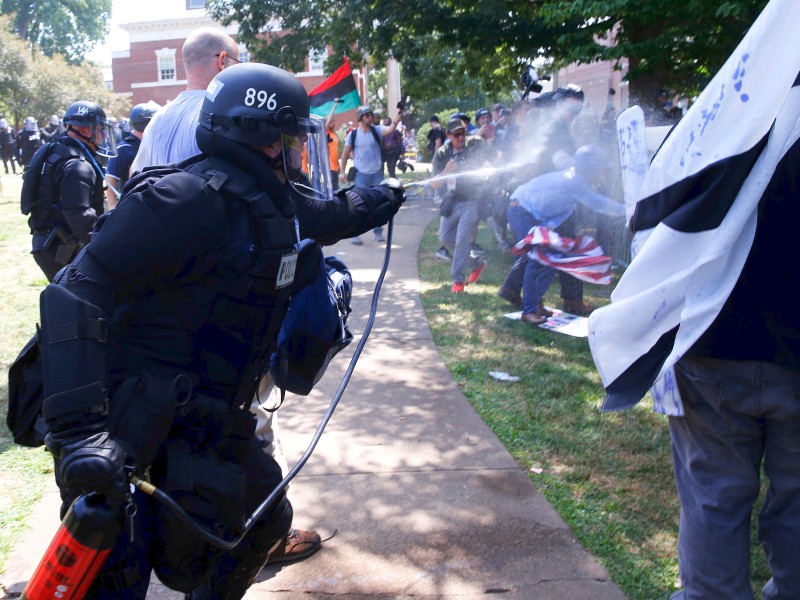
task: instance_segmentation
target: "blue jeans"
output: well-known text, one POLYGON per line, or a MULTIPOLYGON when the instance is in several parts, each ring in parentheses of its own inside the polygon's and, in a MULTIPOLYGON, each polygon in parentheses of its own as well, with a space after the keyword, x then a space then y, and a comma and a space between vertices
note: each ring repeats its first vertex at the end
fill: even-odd
POLYGON ((758 535, 772 574, 763 591, 763 600, 786 600, 800 598, 800 372, 789 371, 770 363, 691 358, 681 360, 676 366, 676 380, 684 405, 685 417, 670 417, 669 422, 676 484, 681 502, 679 541, 679 563, 684 589, 672 597, 693 600, 717 598, 729 600, 753 600, 749 576, 751 512, 760 490, 760 471, 762 464, 769 484, 764 505, 758 517, 758 535))
MULTIPOLYGON (((383 173, 381 170, 374 173, 363 173, 357 170, 354 182, 354 187, 367 187, 380 184, 383 179, 383 173)), ((375 227, 372 231, 376 234, 381 234, 384 228, 380 227, 375 227)))
MULTIPOLYGON (((522 308, 522 314, 535 312, 538 308, 543 296, 551 285, 556 274, 555 270, 536 261, 526 258, 524 265, 522 308)), ((530 213, 520 206, 510 205, 507 214, 508 222, 513 232, 517 242, 525 238, 532 227, 540 224, 530 213)), ((521 268, 521 261, 517 268, 521 268)))

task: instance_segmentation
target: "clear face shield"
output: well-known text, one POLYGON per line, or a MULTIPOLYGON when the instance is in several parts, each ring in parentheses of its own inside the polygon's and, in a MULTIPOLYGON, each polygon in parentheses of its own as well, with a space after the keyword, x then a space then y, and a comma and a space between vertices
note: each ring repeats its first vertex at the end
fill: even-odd
POLYGON ((104 119, 94 124, 92 127, 93 132, 92 141, 97 148, 96 153, 107 158, 112 158, 117 156, 116 143, 112 125, 104 119))
POLYGON ((325 119, 316 115, 311 115, 309 119, 297 119, 297 125, 298 131, 297 135, 281 134, 284 169, 287 179, 295 191, 303 196, 313 200, 326 201, 332 199, 333 194, 325 119))

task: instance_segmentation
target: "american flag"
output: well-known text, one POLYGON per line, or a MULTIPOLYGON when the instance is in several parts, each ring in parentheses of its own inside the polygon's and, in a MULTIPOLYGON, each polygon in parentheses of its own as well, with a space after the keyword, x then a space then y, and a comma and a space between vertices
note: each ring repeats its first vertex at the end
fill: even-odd
POLYGON ((611 282, 611 257, 605 255, 602 247, 591 237, 587 235, 580 235, 574 239, 560 236, 557 232, 543 226, 536 226, 531 228, 527 236, 512 247, 512 253, 516 255, 527 253, 529 258, 554 269, 565 272, 576 278, 590 283, 606 285, 611 282))
POLYGON ((672 367, 714 321, 737 281, 753 243, 758 204, 781 158, 800 137, 800 39, 795 30, 800 20, 800 3, 795 0, 771 0, 729 59, 664 142, 654 158, 640 190, 631 226, 636 231, 653 230, 610 296, 613 303, 592 313, 589 320, 590 349, 606 390, 604 410, 619 410, 635 405, 652 388, 656 410, 677 416, 683 413, 672 375, 672 367))

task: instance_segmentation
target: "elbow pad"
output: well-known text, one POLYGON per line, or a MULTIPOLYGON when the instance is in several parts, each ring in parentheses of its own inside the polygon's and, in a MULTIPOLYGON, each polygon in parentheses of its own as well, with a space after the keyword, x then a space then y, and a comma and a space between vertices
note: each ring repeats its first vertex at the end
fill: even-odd
POLYGON ((51 432, 62 432, 68 430, 101 427, 105 424, 107 410, 105 373, 106 337, 106 323, 101 309, 77 296, 63 286, 50 284, 42 292, 40 302, 41 317, 40 346, 42 358, 44 393, 43 416, 51 432))

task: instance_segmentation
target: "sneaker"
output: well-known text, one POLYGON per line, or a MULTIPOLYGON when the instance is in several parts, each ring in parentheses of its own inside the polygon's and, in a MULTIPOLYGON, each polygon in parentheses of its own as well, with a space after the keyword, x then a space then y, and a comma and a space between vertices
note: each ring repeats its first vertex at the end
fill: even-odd
POLYGON ((451 291, 452 294, 463 293, 465 288, 465 283, 456 282, 452 284, 451 291))
POLYGON ((435 256, 440 259, 444 261, 450 261, 451 257, 450 253, 446 248, 442 246, 436 251, 435 256))
POLYGON ((480 246, 480 245, 476 243, 471 244, 470 254, 471 258, 478 258, 486 253, 485 249, 480 246))
POLYGON ((269 554, 267 564, 271 564, 299 560, 307 558, 321 548, 321 539, 318 533, 314 531, 306 531, 298 530, 293 528, 289 532, 269 554))
POLYGON ((364 244, 363 243, 363 242, 359 236, 357 236, 350 239, 351 244, 359 246, 364 244))
POLYGON ((472 270, 468 278, 467 283, 470 284, 474 283, 478 281, 481 275, 487 264, 486 261, 482 261, 482 263, 476 268, 472 270))
POLYGON ((374 237, 376 242, 380 243, 384 243, 385 239, 382 233, 383 232, 375 232, 374 237))

